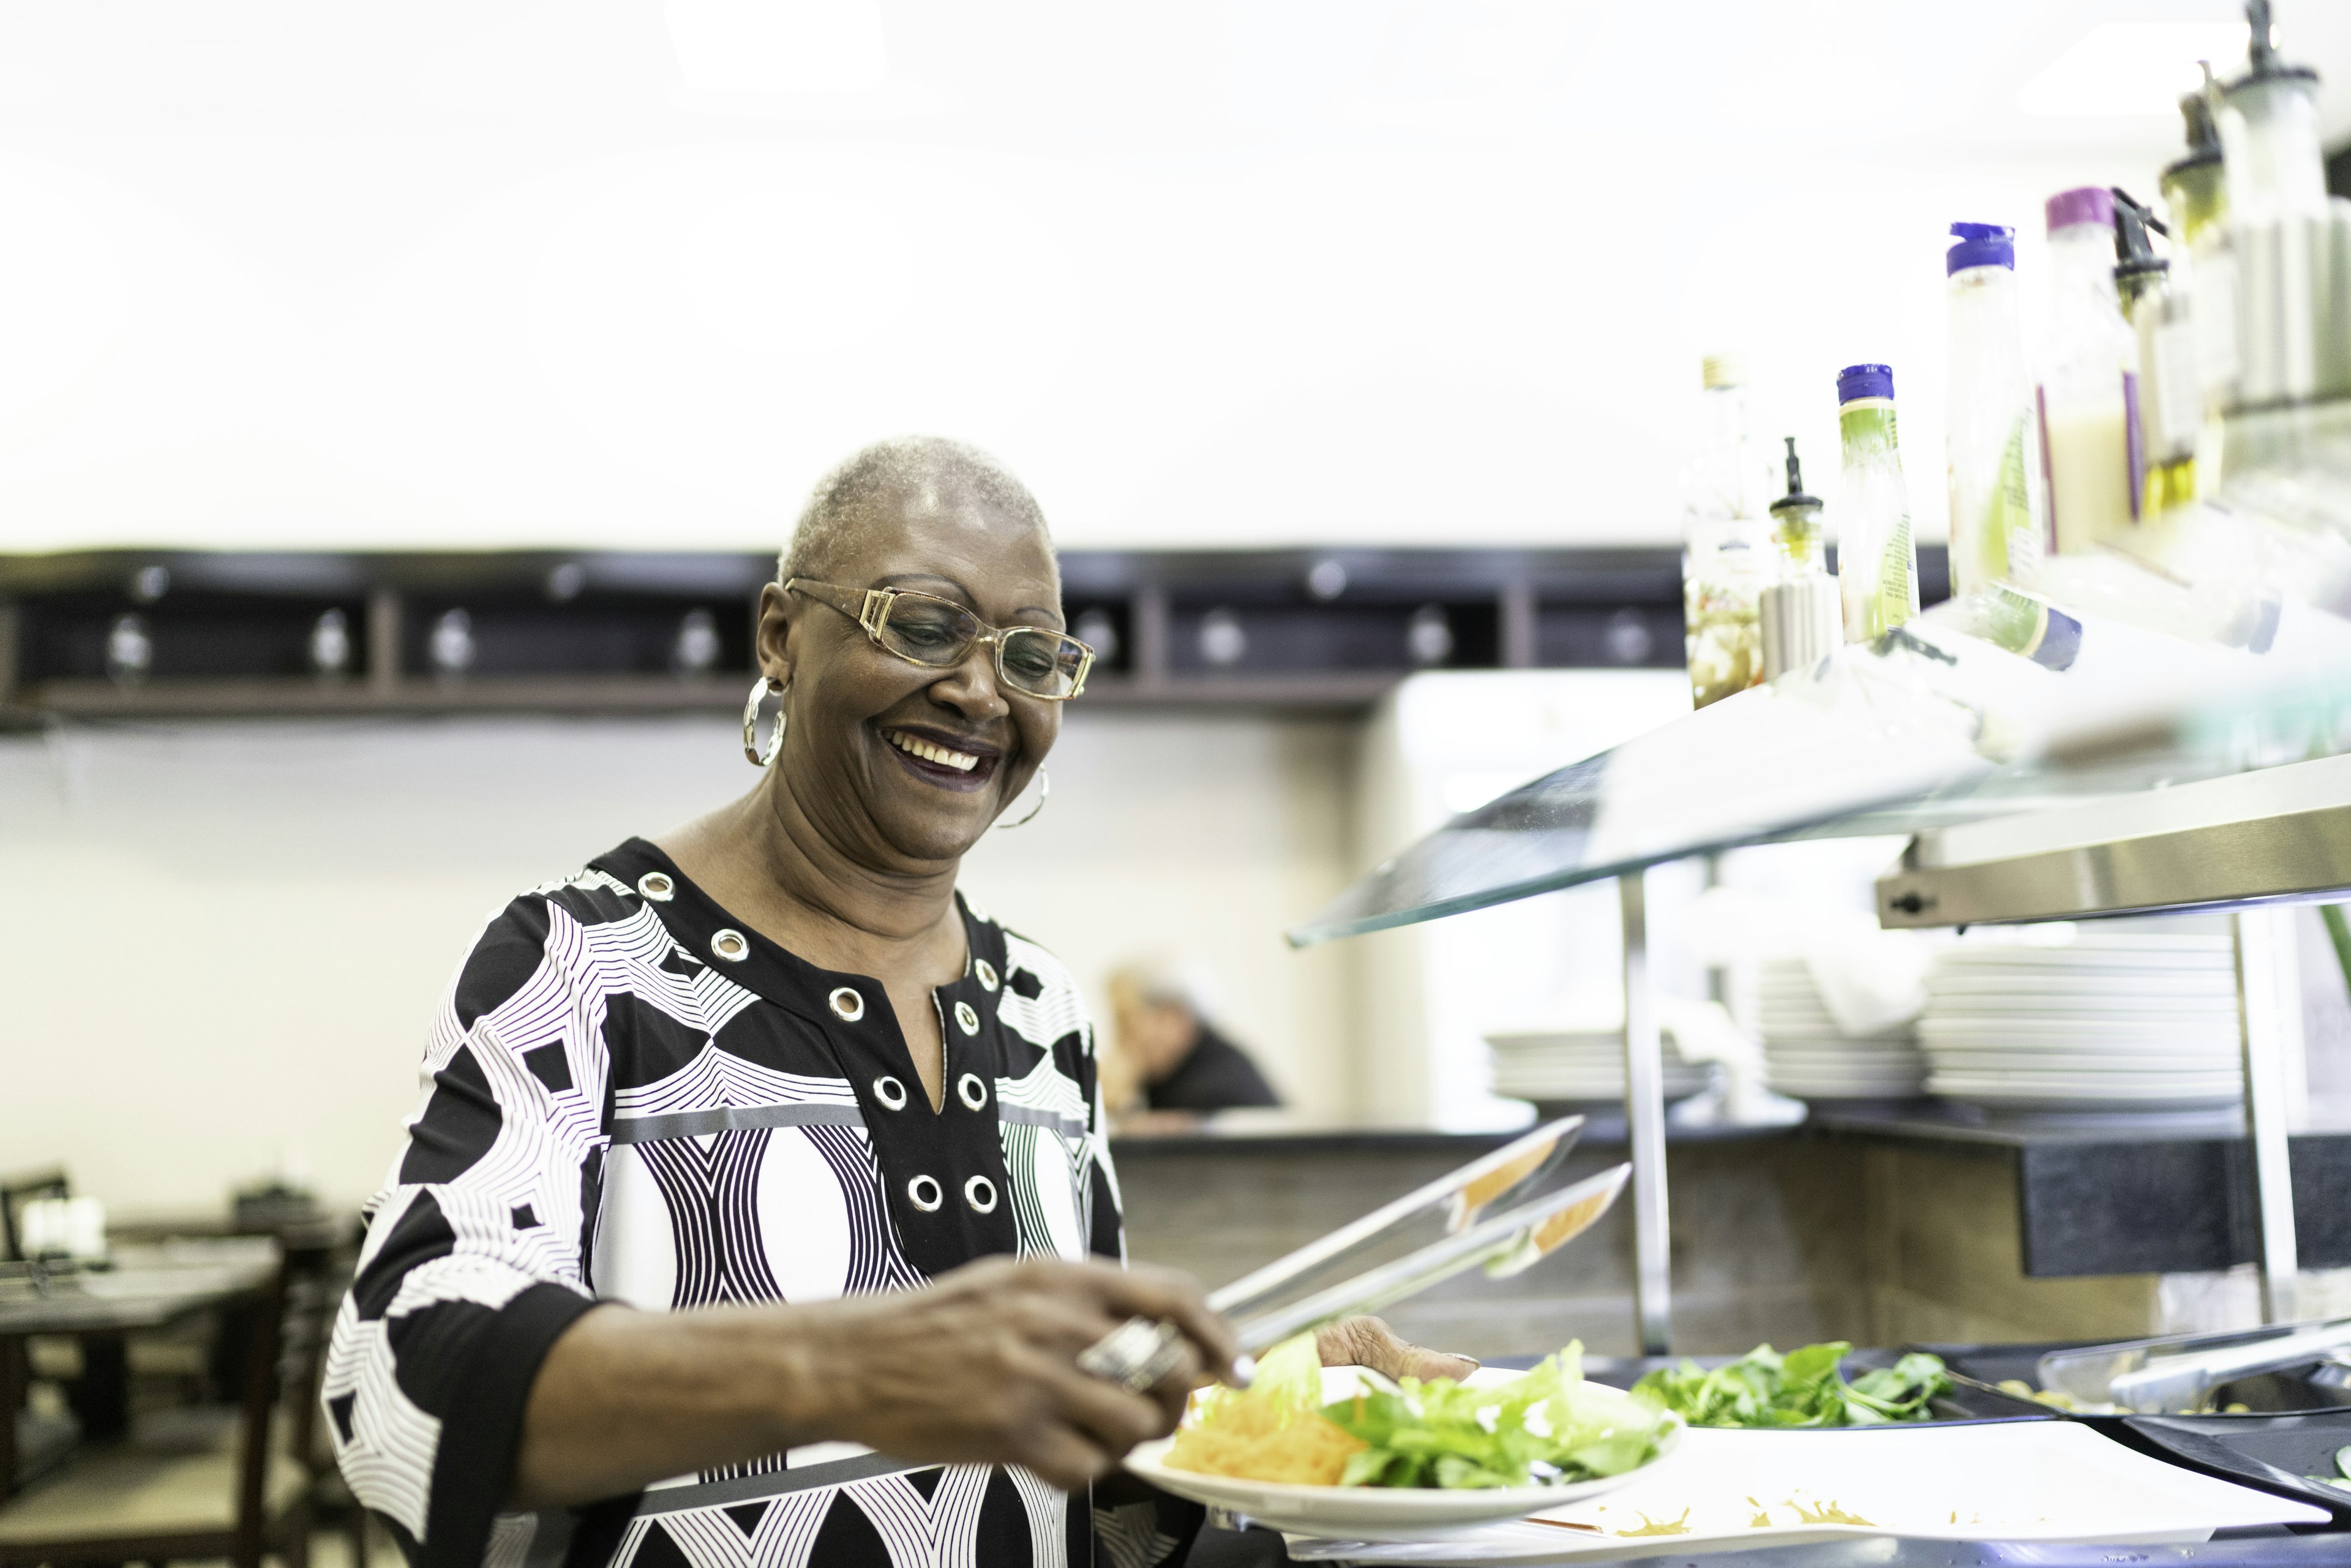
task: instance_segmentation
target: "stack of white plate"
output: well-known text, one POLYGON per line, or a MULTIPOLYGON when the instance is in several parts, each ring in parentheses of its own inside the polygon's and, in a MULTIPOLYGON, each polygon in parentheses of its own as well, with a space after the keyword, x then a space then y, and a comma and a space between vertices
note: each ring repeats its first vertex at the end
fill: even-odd
POLYGON ((1991 1109, 2048 1111, 2206 1109, 2233 1105, 2241 1095, 2237 988, 2229 936, 2085 925, 2066 946, 1962 945, 1944 954, 1928 983, 1928 1001, 1919 1031, 1931 1063, 1930 1090, 1947 1098, 1991 1109))
MULTIPOLYGON (((1591 1104, 1622 1102, 1625 1092, 1623 1034, 1614 1030, 1514 1030, 1488 1033, 1495 1094, 1548 1104, 1591 1104)), ((1683 1098, 1705 1090, 1711 1080, 1708 1066, 1683 1061, 1667 1035, 1662 1048, 1665 1099, 1683 1098)))
POLYGON ((1920 1093, 1928 1071, 1910 1023, 1861 1037, 1844 1034, 1823 1001, 1806 964, 1802 959, 1773 959, 1764 963, 1759 984, 1760 1019, 1769 1087, 1781 1093, 1806 1100, 1906 1098, 1920 1093))

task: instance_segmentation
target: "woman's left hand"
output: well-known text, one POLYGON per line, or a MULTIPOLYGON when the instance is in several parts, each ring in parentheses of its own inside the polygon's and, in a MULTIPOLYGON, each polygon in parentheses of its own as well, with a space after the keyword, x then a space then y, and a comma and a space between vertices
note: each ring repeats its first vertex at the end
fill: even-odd
POLYGON ((1480 1364, 1470 1357, 1434 1351, 1404 1341, 1380 1318, 1362 1315, 1329 1325, 1317 1332, 1317 1349, 1324 1366, 1358 1365, 1395 1379, 1409 1376, 1425 1380, 1437 1377, 1464 1378, 1480 1364))

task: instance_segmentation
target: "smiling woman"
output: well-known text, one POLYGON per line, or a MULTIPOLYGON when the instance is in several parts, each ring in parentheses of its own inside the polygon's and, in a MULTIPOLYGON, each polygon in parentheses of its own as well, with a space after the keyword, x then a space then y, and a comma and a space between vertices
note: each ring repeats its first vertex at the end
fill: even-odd
POLYGON ((1057 567, 1040 509, 1022 486, 985 455, 944 440, 903 440, 864 450, 820 485, 762 601, 752 717, 770 695, 780 707, 758 785, 732 804, 518 898, 491 922, 460 971, 426 1057, 426 1097, 372 1218, 362 1269, 340 1317, 325 1396, 345 1474, 423 1564, 567 1561, 574 1564, 1091 1563, 1098 1532, 1142 1568, 1187 1542, 1198 1514, 1156 1493, 1086 1491, 1134 1442, 1170 1428, 1192 1384, 1229 1364, 1230 1339, 1187 1280, 1114 1266, 1124 1253, 1087 1019, 1067 971, 956 894, 961 857, 1039 775, 1092 653, 1063 632, 1057 567), (1189 1336, 1182 1366, 1144 1394, 1083 1375, 1078 1354, 1134 1313, 1175 1320, 1189 1336))

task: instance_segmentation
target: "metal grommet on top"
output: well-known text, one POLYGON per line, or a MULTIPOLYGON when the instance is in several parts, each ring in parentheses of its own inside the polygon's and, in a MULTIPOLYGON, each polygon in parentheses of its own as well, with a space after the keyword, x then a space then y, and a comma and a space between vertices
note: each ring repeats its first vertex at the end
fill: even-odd
POLYGON ((872 1087, 876 1099, 886 1108, 893 1111, 902 1110, 908 1102, 908 1093, 901 1081, 891 1075, 883 1075, 874 1080, 872 1087))
POLYGON ((957 1087, 958 1096, 966 1106, 974 1111, 984 1110, 987 1103, 987 1090, 983 1081, 975 1074, 967 1072, 959 1078, 957 1087))
POLYGON ((842 987, 831 991, 828 1002, 834 1013, 845 1021, 853 1022, 860 1020, 864 1013, 864 1003, 861 993, 852 988, 842 987))
POLYGON ((935 1179, 926 1175, 918 1175, 909 1180, 905 1190, 910 1202, 920 1211, 926 1213, 935 1212, 941 1207, 944 1198, 943 1189, 935 1179))
POLYGON ((674 894, 674 883, 666 873, 656 871, 647 873, 638 880, 637 889, 645 899, 656 902, 670 902, 674 894))
POLYGON ((968 1036, 977 1034, 979 1027, 979 1019, 976 1011, 967 1002, 957 1001, 954 1009, 956 1019, 961 1030, 968 1036))
POLYGON ((723 928, 713 934, 711 940, 712 950, 719 957, 730 962, 739 962, 748 956, 749 948, 747 940, 741 933, 730 928, 723 928))
POLYGON ((964 1194, 970 1207, 977 1212, 986 1214, 992 1212, 997 1205, 998 1196, 993 1184, 986 1176, 973 1176, 964 1185, 964 1194))
POLYGON ((984 989, 992 993, 998 989, 1001 982, 998 974, 987 960, 981 958, 975 960, 974 967, 977 979, 984 989))

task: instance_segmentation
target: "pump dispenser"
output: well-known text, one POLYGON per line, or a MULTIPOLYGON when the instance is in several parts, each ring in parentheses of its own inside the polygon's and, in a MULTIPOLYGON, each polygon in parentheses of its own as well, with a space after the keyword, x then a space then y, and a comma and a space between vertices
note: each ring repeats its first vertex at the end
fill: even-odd
POLYGON ((2126 536, 2137 520, 2141 482, 2137 429, 2137 350, 2136 340, 2122 313, 2115 278, 2113 197, 2107 187, 2088 187, 2060 193, 2045 204, 2053 287, 2047 357, 2038 389, 2038 412, 2052 548, 2056 554, 2081 554, 2126 536))
POLYGON ((1781 576, 1763 590, 1759 607, 1763 677, 1769 681, 1792 669, 1807 668, 1834 651, 1842 641, 1842 612, 1837 580, 1825 570, 1822 498, 1805 493, 1794 436, 1784 437, 1787 493, 1770 506, 1781 576))
POLYGON ((2199 62, 2204 78, 2202 86, 2179 99, 2188 150, 2186 154, 2165 168, 2158 185, 2167 205, 2172 238, 2180 246, 2194 247, 2223 221, 2227 209, 2223 152, 2214 112, 2219 91, 2209 60, 2199 62))
POLYGON ((1804 492, 1800 461, 1793 436, 1784 437, 1787 493, 1771 504, 1773 542, 1780 552, 1782 573, 1825 571, 1822 514, 1825 502, 1804 492))
POLYGON ((2204 421, 2189 300, 2170 286, 2168 261, 2155 256, 2148 232, 2166 233, 2163 224, 2120 188, 2112 191, 2116 213, 2116 278, 2122 307, 2137 338, 2140 368, 2134 466, 2144 473, 2139 509, 2143 521, 2196 498, 2197 453, 2204 421))
POLYGON ((2231 413, 2351 397, 2351 321, 2344 320, 2337 280, 2351 265, 2351 204, 2329 199, 2325 188, 2314 70, 2283 61, 2277 51, 2267 0, 2251 0, 2246 8, 2251 32, 2248 73, 2225 86, 2217 123, 2226 156, 2230 236, 2238 269, 2237 326, 2239 371, 2228 406, 2231 413))
POLYGON ((2321 215, 2327 204, 2317 96, 2319 78, 2314 69, 2284 62, 2277 52, 2269 0, 2248 0, 2245 10, 2250 30, 2247 74, 2222 89, 2226 110, 2217 121, 2228 171, 2231 206, 2238 222, 2256 225, 2283 217, 2321 215))

